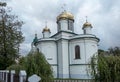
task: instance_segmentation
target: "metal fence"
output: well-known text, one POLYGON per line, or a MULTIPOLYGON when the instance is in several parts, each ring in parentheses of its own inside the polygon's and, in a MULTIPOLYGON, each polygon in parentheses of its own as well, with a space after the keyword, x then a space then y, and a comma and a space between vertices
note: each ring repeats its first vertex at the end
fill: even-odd
POLYGON ((95 80, 89 79, 90 80, 84 79, 79 79, 81 80, 77 79, 65 79, 67 80, 63 79, 59 79, 61 80, 49 80, 39 81, 42 82, 97 82, 95 80))
POLYGON ((14 74, 13 79, 14 77, 13 82, 19 82, 19 75, 18 74, 14 74))
POLYGON ((10 82, 11 78, 10 80, 11 75, 12 74, 8 73, 8 77, 5 79, 9 79, 6 81, 10 82))

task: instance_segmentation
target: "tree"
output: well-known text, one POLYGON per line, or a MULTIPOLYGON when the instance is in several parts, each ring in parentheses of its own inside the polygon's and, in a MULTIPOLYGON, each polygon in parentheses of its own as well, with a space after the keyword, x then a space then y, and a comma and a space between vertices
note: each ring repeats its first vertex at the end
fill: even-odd
POLYGON ((27 57, 21 58, 19 61, 19 63, 22 67, 23 65, 25 69, 26 68, 27 75, 30 76, 34 74, 36 74, 42 78, 42 80, 46 80, 49 79, 49 80, 53 78, 53 72, 51 66, 46 60, 44 56, 41 52, 35 51, 37 52, 30 52, 27 57))
MULTIPOLYGON (((103 55, 103 50, 102 53, 97 56, 94 56, 92 57, 90 65, 91 69, 90 73, 92 74, 93 78, 95 78, 95 79, 100 81, 101 82, 119 82, 120 80, 120 56, 117 56, 120 55, 120 53, 117 53, 117 55, 111 55, 110 53, 107 53, 107 55, 105 55, 106 51, 103 55), (97 64, 96 62, 97 60, 97 64)), ((114 52, 114 48, 113 47, 112 52, 114 52)))
POLYGON ((15 59, 19 56, 19 49, 20 43, 22 43, 24 39, 23 35, 22 37, 21 26, 23 25, 23 21, 21 21, 17 18, 19 17, 11 14, 12 9, 7 7, 7 4, 3 2, 0 2, 0 59, 3 59, 0 62, 0 69, 6 69, 6 68, 14 63, 15 63, 15 59))
POLYGON ((108 53, 111 55, 116 56, 120 56, 120 47, 116 47, 112 48, 112 47, 108 49, 108 53))
POLYGON ((12 65, 8 67, 7 66, 7 70, 15 70, 15 73, 18 74, 19 74, 20 70, 25 70, 25 69, 22 65, 16 64, 14 64, 12 65))

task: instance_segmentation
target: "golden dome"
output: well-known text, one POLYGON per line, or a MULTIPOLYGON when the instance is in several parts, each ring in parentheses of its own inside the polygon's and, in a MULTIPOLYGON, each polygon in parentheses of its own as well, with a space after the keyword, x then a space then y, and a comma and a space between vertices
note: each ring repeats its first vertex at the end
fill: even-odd
POLYGON ((83 25, 83 28, 88 27, 92 27, 91 23, 90 23, 86 21, 83 25))
POLYGON ((43 30, 43 32, 50 32, 50 29, 46 26, 43 30))
POLYGON ((70 13, 65 11, 63 12, 58 16, 57 15, 57 20, 64 19, 69 19, 74 20, 74 16, 70 13))

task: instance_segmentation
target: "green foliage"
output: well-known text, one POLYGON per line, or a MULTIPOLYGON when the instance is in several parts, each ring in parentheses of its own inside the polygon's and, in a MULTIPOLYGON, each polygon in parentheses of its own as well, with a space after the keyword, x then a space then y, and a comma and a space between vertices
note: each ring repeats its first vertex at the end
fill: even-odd
POLYGON ((15 61, 6 57, 6 58, 2 56, 0 56, 0 69, 7 69, 5 68, 12 64, 15 64, 15 61))
POLYGON ((106 82, 113 81, 111 82, 120 81, 120 57, 118 56, 106 56, 100 55, 96 57, 93 57, 91 60, 91 70, 92 68, 91 72, 95 79, 98 80, 103 81, 101 82, 106 82), (97 64, 94 62, 97 61, 97 64))
POLYGON ((18 64, 13 64, 15 65, 12 65, 8 67, 7 66, 7 70, 15 70, 15 73, 18 74, 19 74, 20 70, 24 70, 26 69, 22 66, 18 64))
POLYGON ((108 51, 109 54, 115 56, 120 56, 120 47, 115 47, 113 48, 109 48, 108 51))
POLYGON ((20 59, 20 64, 26 68, 27 75, 30 76, 34 74, 36 74, 42 78, 42 80, 51 79, 53 78, 53 73, 52 69, 50 65, 46 60, 43 54, 39 52, 35 52, 33 53, 29 53, 27 57, 20 59))
POLYGON ((20 43, 22 43, 24 39, 23 35, 22 37, 21 27, 23 24, 23 22, 18 19, 18 16, 12 15, 11 12, 12 11, 11 8, 8 8, 6 3, 0 2, 0 58, 4 58, 0 61, 0 64, 1 62, 0 69, 5 69, 14 63, 15 59, 19 57, 19 49, 20 43), (11 62, 6 62, 9 61, 11 62))
POLYGON ((4 2, 0 2, 0 6, 6 6, 6 3, 4 2))

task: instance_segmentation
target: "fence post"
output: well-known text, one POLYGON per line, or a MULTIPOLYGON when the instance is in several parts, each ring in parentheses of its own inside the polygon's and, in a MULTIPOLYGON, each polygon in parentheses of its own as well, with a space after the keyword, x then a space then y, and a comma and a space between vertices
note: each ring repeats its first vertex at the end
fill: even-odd
POLYGON ((2 79, 4 82, 4 70, 2 70, 2 79))
POLYGON ((8 75, 9 71, 7 69, 6 72, 6 81, 4 82, 8 82, 8 75))
POLYGON ((3 80, 3 70, 0 70, 0 80, 3 80))
POLYGON ((0 81, 1 79, 1 69, 0 71, 0 81))
POLYGON ((26 80, 26 71, 22 70, 19 72, 19 82, 25 82, 26 80))
POLYGON ((5 71, 3 69, 2 73, 3 71, 3 82, 4 80, 5 71))
POLYGON ((11 82, 13 82, 13 75, 15 74, 15 70, 11 70, 11 82))
POLYGON ((2 81, 2 69, 0 72, 1 76, 0 78, 2 81))
POLYGON ((3 80, 3 74, 1 69, 0 72, 0 80, 3 80))

